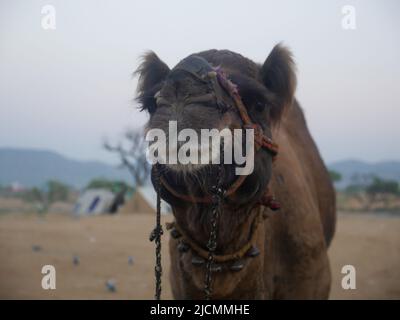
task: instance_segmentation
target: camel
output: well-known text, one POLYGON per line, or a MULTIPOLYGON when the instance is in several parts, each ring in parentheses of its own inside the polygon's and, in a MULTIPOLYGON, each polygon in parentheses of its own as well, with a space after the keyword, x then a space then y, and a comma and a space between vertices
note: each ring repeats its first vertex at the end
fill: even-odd
MULTIPOLYGON (((153 52, 148 52, 136 72, 139 76, 137 99, 142 110, 146 110, 150 116, 146 129, 157 128, 167 131, 169 121, 176 120, 179 129, 190 128, 199 131, 203 128, 241 128, 244 120, 233 106, 235 100, 222 88, 225 104, 215 100, 215 91, 221 90, 221 86, 211 86, 207 76, 217 69, 236 90, 252 124, 261 129, 261 134, 272 144, 267 148, 259 148, 255 154, 254 171, 237 184, 229 197, 220 195, 220 213, 215 224, 215 243, 210 264, 208 282, 212 287, 210 299, 327 299, 330 291, 331 275, 327 250, 334 235, 336 219, 335 194, 328 172, 308 129, 302 109, 294 96, 296 87, 295 65, 290 50, 279 43, 272 50, 263 64, 258 64, 240 54, 227 50, 209 50, 193 54, 184 59, 171 69, 153 52), (274 162, 275 150, 271 147, 279 144, 278 154, 274 162), (263 200, 267 194, 268 202, 263 200)), ((207 272, 206 263, 211 254, 207 244, 212 229, 214 202, 201 201, 218 182, 227 191, 239 179, 234 173, 235 164, 210 165, 173 165, 164 164, 152 169, 152 180, 162 199, 171 205, 175 221, 167 227, 170 231, 169 249, 171 261, 170 280, 174 299, 203 299, 207 272), (155 178, 156 173, 163 179, 164 184, 155 178)))

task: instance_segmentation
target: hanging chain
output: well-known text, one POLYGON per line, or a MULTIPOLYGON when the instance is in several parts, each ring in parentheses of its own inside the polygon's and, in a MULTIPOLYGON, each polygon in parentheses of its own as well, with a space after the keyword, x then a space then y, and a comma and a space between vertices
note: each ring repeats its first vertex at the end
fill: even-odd
MULTIPOLYGON (((208 258, 206 264, 205 286, 204 288, 206 300, 209 300, 212 295, 212 288, 211 284, 212 280, 212 267, 214 258, 214 254, 217 246, 217 233, 219 217, 222 209, 222 201, 224 196, 223 181, 223 166, 219 164, 218 169, 217 180, 216 185, 213 186, 211 190, 212 195, 211 222, 211 229, 209 239, 207 244, 208 252, 208 258)), ((161 252, 161 238, 163 231, 161 224, 161 206, 160 189, 160 173, 157 167, 155 167, 155 181, 157 196, 156 226, 152 231, 150 235, 150 241, 155 241, 156 247, 156 255, 155 276, 156 280, 155 287, 155 299, 160 301, 161 293, 161 279, 162 275, 161 252)))
POLYGON ((206 263, 205 284, 204 288, 205 296, 206 300, 210 300, 212 293, 212 267, 214 258, 214 254, 217 247, 217 233, 219 217, 222 209, 222 206, 221 206, 224 194, 224 191, 222 187, 223 181, 223 166, 222 164, 218 166, 217 183, 211 188, 212 196, 211 221, 211 229, 209 239, 207 244, 208 252, 208 258, 206 263))
POLYGON ((155 286, 155 299, 160 301, 161 293, 161 279, 162 275, 161 252, 161 238, 163 231, 161 224, 161 209, 160 186, 160 173, 156 165, 155 168, 155 181, 157 197, 156 227, 153 230, 150 235, 150 241, 155 241, 156 248, 155 251, 156 255, 155 276, 156 281, 155 286))

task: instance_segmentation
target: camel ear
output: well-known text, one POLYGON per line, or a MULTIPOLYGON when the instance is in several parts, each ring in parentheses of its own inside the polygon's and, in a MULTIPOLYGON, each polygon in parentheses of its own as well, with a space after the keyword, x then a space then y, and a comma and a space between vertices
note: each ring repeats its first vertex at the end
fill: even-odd
POLYGON ((267 88, 269 90, 275 95, 275 102, 271 110, 271 119, 274 121, 279 121, 285 109, 289 108, 293 101, 296 84, 295 65, 293 61, 291 52, 285 47, 279 44, 273 48, 273 49, 262 66, 260 72, 262 81, 267 88))
POLYGON ((152 113, 156 107, 156 101, 154 95, 160 90, 162 83, 166 78, 170 71, 169 67, 162 61, 159 58, 154 52, 150 51, 143 55, 141 63, 138 68, 134 73, 134 75, 138 75, 139 79, 138 78, 137 96, 136 100, 139 102, 141 110, 147 110, 152 113))

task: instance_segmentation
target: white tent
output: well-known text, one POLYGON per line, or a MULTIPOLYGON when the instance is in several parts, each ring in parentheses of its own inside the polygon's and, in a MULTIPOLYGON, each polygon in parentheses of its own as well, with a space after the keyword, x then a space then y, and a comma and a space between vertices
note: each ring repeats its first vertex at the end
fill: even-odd
POLYGON ((94 215, 104 213, 108 213, 112 204, 114 203, 115 196, 112 192, 105 189, 90 189, 84 191, 79 197, 75 206, 74 211, 75 215, 94 215))

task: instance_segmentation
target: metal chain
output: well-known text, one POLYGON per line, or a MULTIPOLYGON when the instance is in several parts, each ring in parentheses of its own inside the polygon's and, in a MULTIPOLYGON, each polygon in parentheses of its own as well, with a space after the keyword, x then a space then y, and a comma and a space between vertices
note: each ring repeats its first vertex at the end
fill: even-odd
POLYGON ((211 191, 213 200, 212 204, 211 215, 211 227, 209 239, 207 244, 208 252, 208 258, 206 263, 205 282, 204 291, 206 300, 210 300, 212 295, 212 288, 211 284, 212 280, 212 267, 214 258, 214 254, 217 247, 217 233, 219 217, 222 209, 222 206, 221 206, 224 194, 224 191, 222 187, 223 181, 223 176, 222 174, 223 168, 222 164, 218 166, 217 183, 213 186, 211 191))
MULTIPOLYGON (((206 265, 205 287, 204 288, 206 299, 209 300, 212 295, 212 288, 211 284, 212 280, 212 267, 214 258, 214 254, 217 246, 217 230, 219 217, 222 209, 222 203, 224 192, 222 185, 223 183, 223 178, 222 174, 223 168, 221 164, 218 167, 217 181, 216 185, 213 186, 211 191, 213 199, 211 213, 211 229, 209 239, 207 244, 208 252, 208 257, 206 265)), ((156 247, 156 255, 155 276, 156 280, 155 287, 155 299, 160 301, 161 293, 161 279, 162 275, 161 252, 161 238, 163 231, 161 224, 161 213, 160 182, 160 174, 158 168, 155 166, 155 181, 157 196, 156 226, 152 231, 150 235, 150 241, 155 241, 156 247)))
POLYGON ((155 181, 157 197, 156 227, 153 230, 150 235, 150 241, 155 241, 156 248, 155 251, 156 255, 155 276, 156 281, 155 284, 155 299, 160 301, 161 293, 161 279, 162 275, 161 252, 161 237, 163 233, 161 222, 161 208, 160 185, 160 173, 156 165, 155 168, 155 181))

